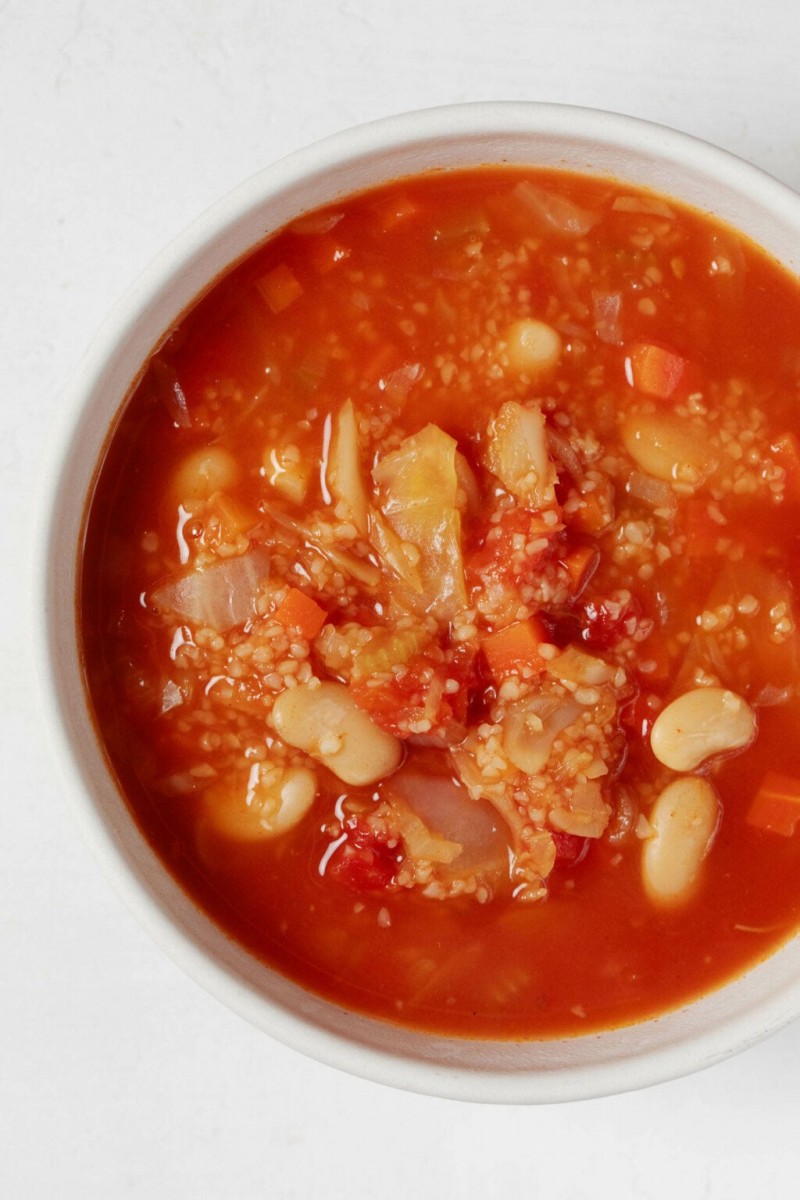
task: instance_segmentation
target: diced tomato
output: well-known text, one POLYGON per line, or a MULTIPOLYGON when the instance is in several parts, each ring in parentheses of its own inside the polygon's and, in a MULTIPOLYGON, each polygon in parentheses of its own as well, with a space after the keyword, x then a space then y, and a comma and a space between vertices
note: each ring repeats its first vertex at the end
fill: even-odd
POLYGON ((539 672, 544 668, 545 662, 539 651, 541 644, 547 640, 547 633, 543 624, 535 616, 522 621, 515 622, 484 637, 481 642, 481 647, 491 674, 496 683, 500 683, 511 675, 518 674, 526 667, 533 672, 539 672))
POLYGON ((486 522, 478 537, 478 548, 467 556, 466 565, 467 580, 470 587, 483 587, 491 583, 506 583, 517 586, 524 581, 529 572, 549 557, 559 540, 564 528, 559 510, 554 508, 555 518, 547 519, 543 513, 516 507, 502 511, 499 521, 486 522))
POLYGON ((747 824, 788 837, 793 836, 800 821, 800 780, 773 772, 769 772, 764 779, 750 806, 746 818, 747 824))
POLYGON ((629 593, 621 598, 615 595, 599 598, 588 599, 583 603, 580 616, 582 630, 581 635, 583 640, 593 648, 599 650, 609 650, 625 639, 635 637, 647 628, 641 603, 637 597, 629 593))
POLYGON ((669 399, 675 393, 687 367, 687 360, 680 355, 663 347, 650 343, 639 342, 632 345, 625 361, 625 372, 628 383, 636 390, 654 398, 669 399))
POLYGON ((275 618, 285 626, 298 630, 303 637, 310 641, 318 634, 328 617, 327 611, 297 588, 290 588, 286 596, 274 613, 275 618))
POLYGON ((393 884, 398 867, 403 857, 402 850, 398 845, 390 846, 386 839, 355 818, 351 818, 348 824, 346 839, 332 854, 325 867, 325 876, 358 892, 380 891, 389 888, 393 884))
POLYGON ((451 724, 465 721, 475 652, 469 647, 459 647, 452 662, 441 662, 426 653, 421 653, 384 681, 367 678, 351 682, 350 689, 354 699, 383 729, 403 739, 420 734, 435 736, 444 733, 451 724), (451 679, 459 685, 457 690, 448 690, 451 679))
POLYGON ((589 849, 590 839, 580 837, 576 835, 556 830, 550 830, 551 834, 556 846, 556 866, 573 867, 582 861, 589 849))

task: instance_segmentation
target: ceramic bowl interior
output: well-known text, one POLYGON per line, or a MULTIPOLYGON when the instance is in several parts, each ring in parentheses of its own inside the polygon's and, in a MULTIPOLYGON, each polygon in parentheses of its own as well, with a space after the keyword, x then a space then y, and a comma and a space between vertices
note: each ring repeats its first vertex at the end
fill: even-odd
POLYGON ((41 540, 43 576, 37 602, 45 623, 40 639, 45 695, 67 791, 86 837, 128 905, 167 952, 213 994, 268 1033, 315 1058, 364 1077, 422 1092, 463 1099, 524 1103, 584 1098, 644 1086, 698 1069, 755 1042, 800 1013, 800 938, 730 985, 677 1012, 620 1030, 570 1039, 520 1043, 454 1040, 399 1028, 345 1011, 303 990, 244 952, 194 906, 145 843, 114 783, 86 707, 74 614, 77 554, 86 499, 108 433, 145 360, 186 307, 229 265, 299 213, 380 183, 419 172, 491 164, 535 164, 606 176, 653 188, 707 210, 740 229, 797 273, 800 248, 800 197, 751 166, 713 147, 660 127, 596 111, 537 104, 487 104, 433 110, 390 119, 330 138, 261 172, 203 216, 159 258, 120 303, 93 346, 65 400, 63 426, 55 434, 52 478, 41 540))

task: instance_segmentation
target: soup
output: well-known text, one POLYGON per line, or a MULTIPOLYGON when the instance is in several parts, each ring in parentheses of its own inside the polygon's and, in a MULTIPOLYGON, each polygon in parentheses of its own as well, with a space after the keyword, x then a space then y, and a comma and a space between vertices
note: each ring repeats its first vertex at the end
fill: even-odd
POLYGON ((616 183, 555 172, 489 168, 403 180, 299 218, 228 272, 181 320, 153 355, 111 434, 87 511, 79 607, 87 686, 97 728, 132 814, 167 868, 208 916, 261 960, 344 1007, 411 1026, 459 1036, 516 1039, 580 1034, 648 1018, 720 985, 770 953, 800 925, 797 577, 800 488, 799 284, 733 230, 672 201, 616 183))

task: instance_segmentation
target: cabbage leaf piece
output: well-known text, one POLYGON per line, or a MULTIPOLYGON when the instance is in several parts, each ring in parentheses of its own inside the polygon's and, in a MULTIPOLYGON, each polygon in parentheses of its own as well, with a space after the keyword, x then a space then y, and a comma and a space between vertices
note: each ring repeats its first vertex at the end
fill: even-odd
POLYGON ((400 538, 419 551, 418 573, 421 587, 420 591, 399 585, 394 590, 395 598, 406 608, 430 613, 439 620, 450 620, 467 602, 462 553, 460 515, 456 506, 458 487, 455 440, 435 425, 429 424, 419 432, 405 439, 398 448, 382 458, 373 470, 373 478, 379 493, 379 506, 383 515, 400 538))

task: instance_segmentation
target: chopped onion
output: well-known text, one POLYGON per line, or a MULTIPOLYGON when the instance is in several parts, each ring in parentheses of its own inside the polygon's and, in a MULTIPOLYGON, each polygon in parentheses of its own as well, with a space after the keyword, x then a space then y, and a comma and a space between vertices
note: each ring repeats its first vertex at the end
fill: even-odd
POLYGON ((612 204, 612 209, 616 211, 654 215, 669 219, 674 219, 675 213, 663 200, 653 197, 622 195, 615 198, 612 204))
POLYGON ((192 622, 223 632, 242 624, 256 613, 256 602, 259 585, 269 573, 270 559, 264 548, 256 547, 239 557, 217 562, 201 570, 196 569, 158 588, 152 593, 151 599, 158 609, 170 611, 192 622))
POLYGON ((152 358, 150 370, 157 393, 175 426, 181 428, 190 428, 192 423, 186 398, 173 366, 167 362, 161 355, 157 355, 152 358))
POLYGON ((183 694, 177 684, 171 680, 167 680, 162 691, 160 711, 162 715, 174 708, 183 704, 184 700, 183 694))
POLYGON ((510 760, 518 769, 531 776, 537 776, 547 763, 554 740, 560 732, 576 721, 581 712, 581 706, 569 695, 560 698, 550 695, 538 695, 511 706, 503 719, 503 744, 505 752, 510 760))
POLYGON ((412 386, 421 377, 423 369, 421 363, 407 363, 396 369, 382 379, 380 384, 381 388, 395 398, 404 399, 408 394, 412 386))
POLYGON ((454 876, 481 873, 497 873, 508 868, 509 832, 496 812, 484 802, 472 800, 465 789, 448 777, 434 777, 410 767, 395 774, 383 785, 384 793, 410 810, 423 824, 432 837, 449 844, 456 844, 461 851, 448 862, 449 872, 454 876))
POLYGON ((290 224, 289 229, 294 233, 302 235, 311 235, 328 233, 344 218, 344 211, 323 210, 310 212, 301 216, 290 224))
POLYGON ((551 455, 560 465, 568 471, 577 487, 581 490, 585 479, 584 469, 576 450, 566 436, 552 427, 547 427, 546 432, 547 441, 551 455))
POLYGON ((623 339, 619 323, 619 318, 622 301, 621 292, 608 292, 592 289, 594 327, 597 338, 606 344, 619 345, 623 344, 623 339))
POLYGON ((523 181, 514 188, 512 194, 537 218, 551 229, 570 237, 578 237, 587 233, 597 222, 597 216, 566 198, 538 187, 529 181, 523 181))
POLYGON ((641 501, 654 509, 668 510, 670 514, 675 512, 677 505, 676 497, 670 484, 666 481, 657 479, 641 472, 635 471, 631 475, 627 485, 627 490, 630 496, 641 501))
POLYGON ((328 544, 319 535, 286 514, 266 503, 262 503, 263 512, 280 527, 288 531, 311 546, 345 574, 358 580, 368 587, 375 587, 380 581, 380 571, 375 565, 350 553, 328 544))
POLYGON ((576 290, 570 278, 569 271, 569 260, 563 256, 558 256, 550 261, 550 268, 553 284, 560 297, 575 318, 580 321, 586 320, 589 315, 589 309, 576 290))

